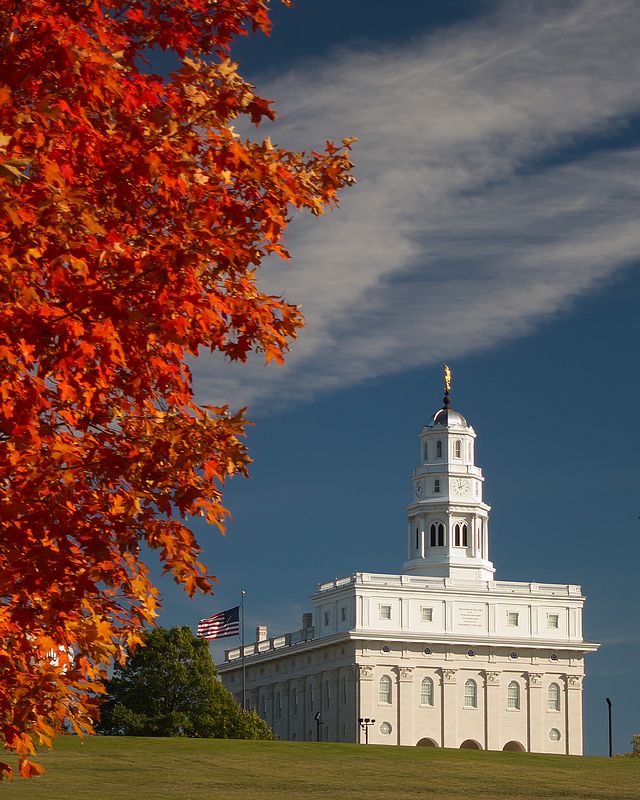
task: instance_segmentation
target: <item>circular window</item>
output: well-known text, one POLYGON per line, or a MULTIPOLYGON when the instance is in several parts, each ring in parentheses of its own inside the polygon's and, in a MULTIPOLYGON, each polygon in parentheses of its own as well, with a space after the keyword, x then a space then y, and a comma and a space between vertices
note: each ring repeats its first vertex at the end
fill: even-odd
POLYGON ((382 722, 380 725, 380 732, 384 735, 390 735, 392 731, 392 727, 390 723, 386 722, 382 722))
POLYGON ((551 655, 550 658, 551 661, 557 661, 558 659, 558 655, 554 653, 554 654, 551 655))
POLYGON ((390 651, 390 647, 386 645, 382 647, 382 652, 385 653, 389 653, 390 651))
POLYGON ((467 651, 467 656, 470 657, 474 657, 476 654, 474 650, 472 649, 471 649, 467 651))
POLYGON ((423 652, 424 652, 425 655, 430 655, 432 652, 430 648, 426 647, 423 652))
POLYGON ((518 653, 514 651, 510 653, 510 658, 515 660, 516 659, 518 658, 518 653))
POLYGON ((556 742, 560 740, 561 736, 561 735, 560 731, 556 728, 552 728, 549 732, 549 738, 551 741, 556 742))

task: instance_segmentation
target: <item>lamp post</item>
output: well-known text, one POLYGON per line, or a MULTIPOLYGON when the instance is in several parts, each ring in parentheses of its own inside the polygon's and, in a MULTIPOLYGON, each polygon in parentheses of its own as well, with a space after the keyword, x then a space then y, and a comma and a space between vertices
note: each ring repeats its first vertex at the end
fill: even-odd
POLYGON ((368 733, 369 727, 375 723, 375 719, 371 718, 359 718, 358 722, 359 722, 361 728, 365 733, 365 744, 368 744, 368 733))
POLYGON ((608 730, 609 752, 609 757, 612 757, 612 703, 609 697, 605 697, 608 708, 608 730))
POLYGON ((317 711, 314 718, 316 722, 317 729, 316 736, 316 741, 319 742, 321 741, 320 732, 321 725, 323 724, 321 720, 321 713, 317 711))

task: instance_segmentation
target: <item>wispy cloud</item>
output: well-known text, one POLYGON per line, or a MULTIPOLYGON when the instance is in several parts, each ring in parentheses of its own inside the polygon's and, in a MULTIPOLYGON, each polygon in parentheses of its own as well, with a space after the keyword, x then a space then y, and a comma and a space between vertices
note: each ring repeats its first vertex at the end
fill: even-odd
POLYGON ((264 285, 303 305, 307 324, 284 367, 228 366, 213 358, 201 358, 194 369, 200 397, 266 407, 307 398, 375 377, 489 347, 526 332, 640 257, 640 152, 629 149, 585 148, 583 142, 622 129, 640 110, 640 58, 637 53, 640 11, 638 2, 587 0, 573 3, 506 3, 496 15, 392 48, 334 52, 322 60, 301 64, 259 90, 276 99, 281 120, 269 132, 273 140, 290 147, 318 147, 325 139, 357 134, 357 187, 345 192, 340 210, 320 220, 295 219, 288 239, 294 262, 267 266, 264 285))

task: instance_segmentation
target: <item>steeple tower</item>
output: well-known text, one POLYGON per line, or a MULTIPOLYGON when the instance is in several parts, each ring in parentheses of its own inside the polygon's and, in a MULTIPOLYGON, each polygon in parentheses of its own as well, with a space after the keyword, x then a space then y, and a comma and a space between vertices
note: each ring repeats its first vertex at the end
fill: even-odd
POLYGON ((482 495, 483 477, 481 469, 475 465, 474 456, 476 434, 465 418, 451 407, 451 370, 444 364, 444 406, 434 413, 420 433, 421 464, 412 472, 413 501, 408 507, 408 559, 403 568, 403 573, 429 576, 482 581, 493 580, 495 570, 488 556, 488 518, 490 506, 483 502, 482 495))

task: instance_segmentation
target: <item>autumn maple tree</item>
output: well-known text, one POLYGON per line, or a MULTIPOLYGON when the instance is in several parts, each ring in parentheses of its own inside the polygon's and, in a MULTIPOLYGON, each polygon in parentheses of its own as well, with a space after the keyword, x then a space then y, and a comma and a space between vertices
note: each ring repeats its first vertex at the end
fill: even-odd
POLYGON ((143 545, 158 551, 167 569, 188 593, 211 591, 212 577, 198 560, 199 548, 188 523, 196 515, 223 529, 226 513, 220 493, 226 476, 245 473, 249 458, 242 439, 246 423, 244 412, 196 404, 186 358, 208 349, 242 362, 251 350, 280 362, 302 321, 298 308, 260 290, 256 272, 265 256, 288 257, 282 239, 292 207, 320 214, 351 179, 347 140, 320 153, 291 153, 258 136, 245 140, 232 128, 241 116, 256 124, 274 116, 269 101, 259 97, 229 58, 232 38, 252 30, 269 31, 267 0, 0 0, 0 484, 0 735, 6 747, 18 752, 21 775, 37 774, 42 768, 29 760, 37 745, 47 745, 63 724, 90 733, 107 665, 141 640, 141 631, 156 615, 157 593, 139 556, 143 545), (169 76, 154 75, 146 59, 153 50, 171 51, 178 66, 169 76))

